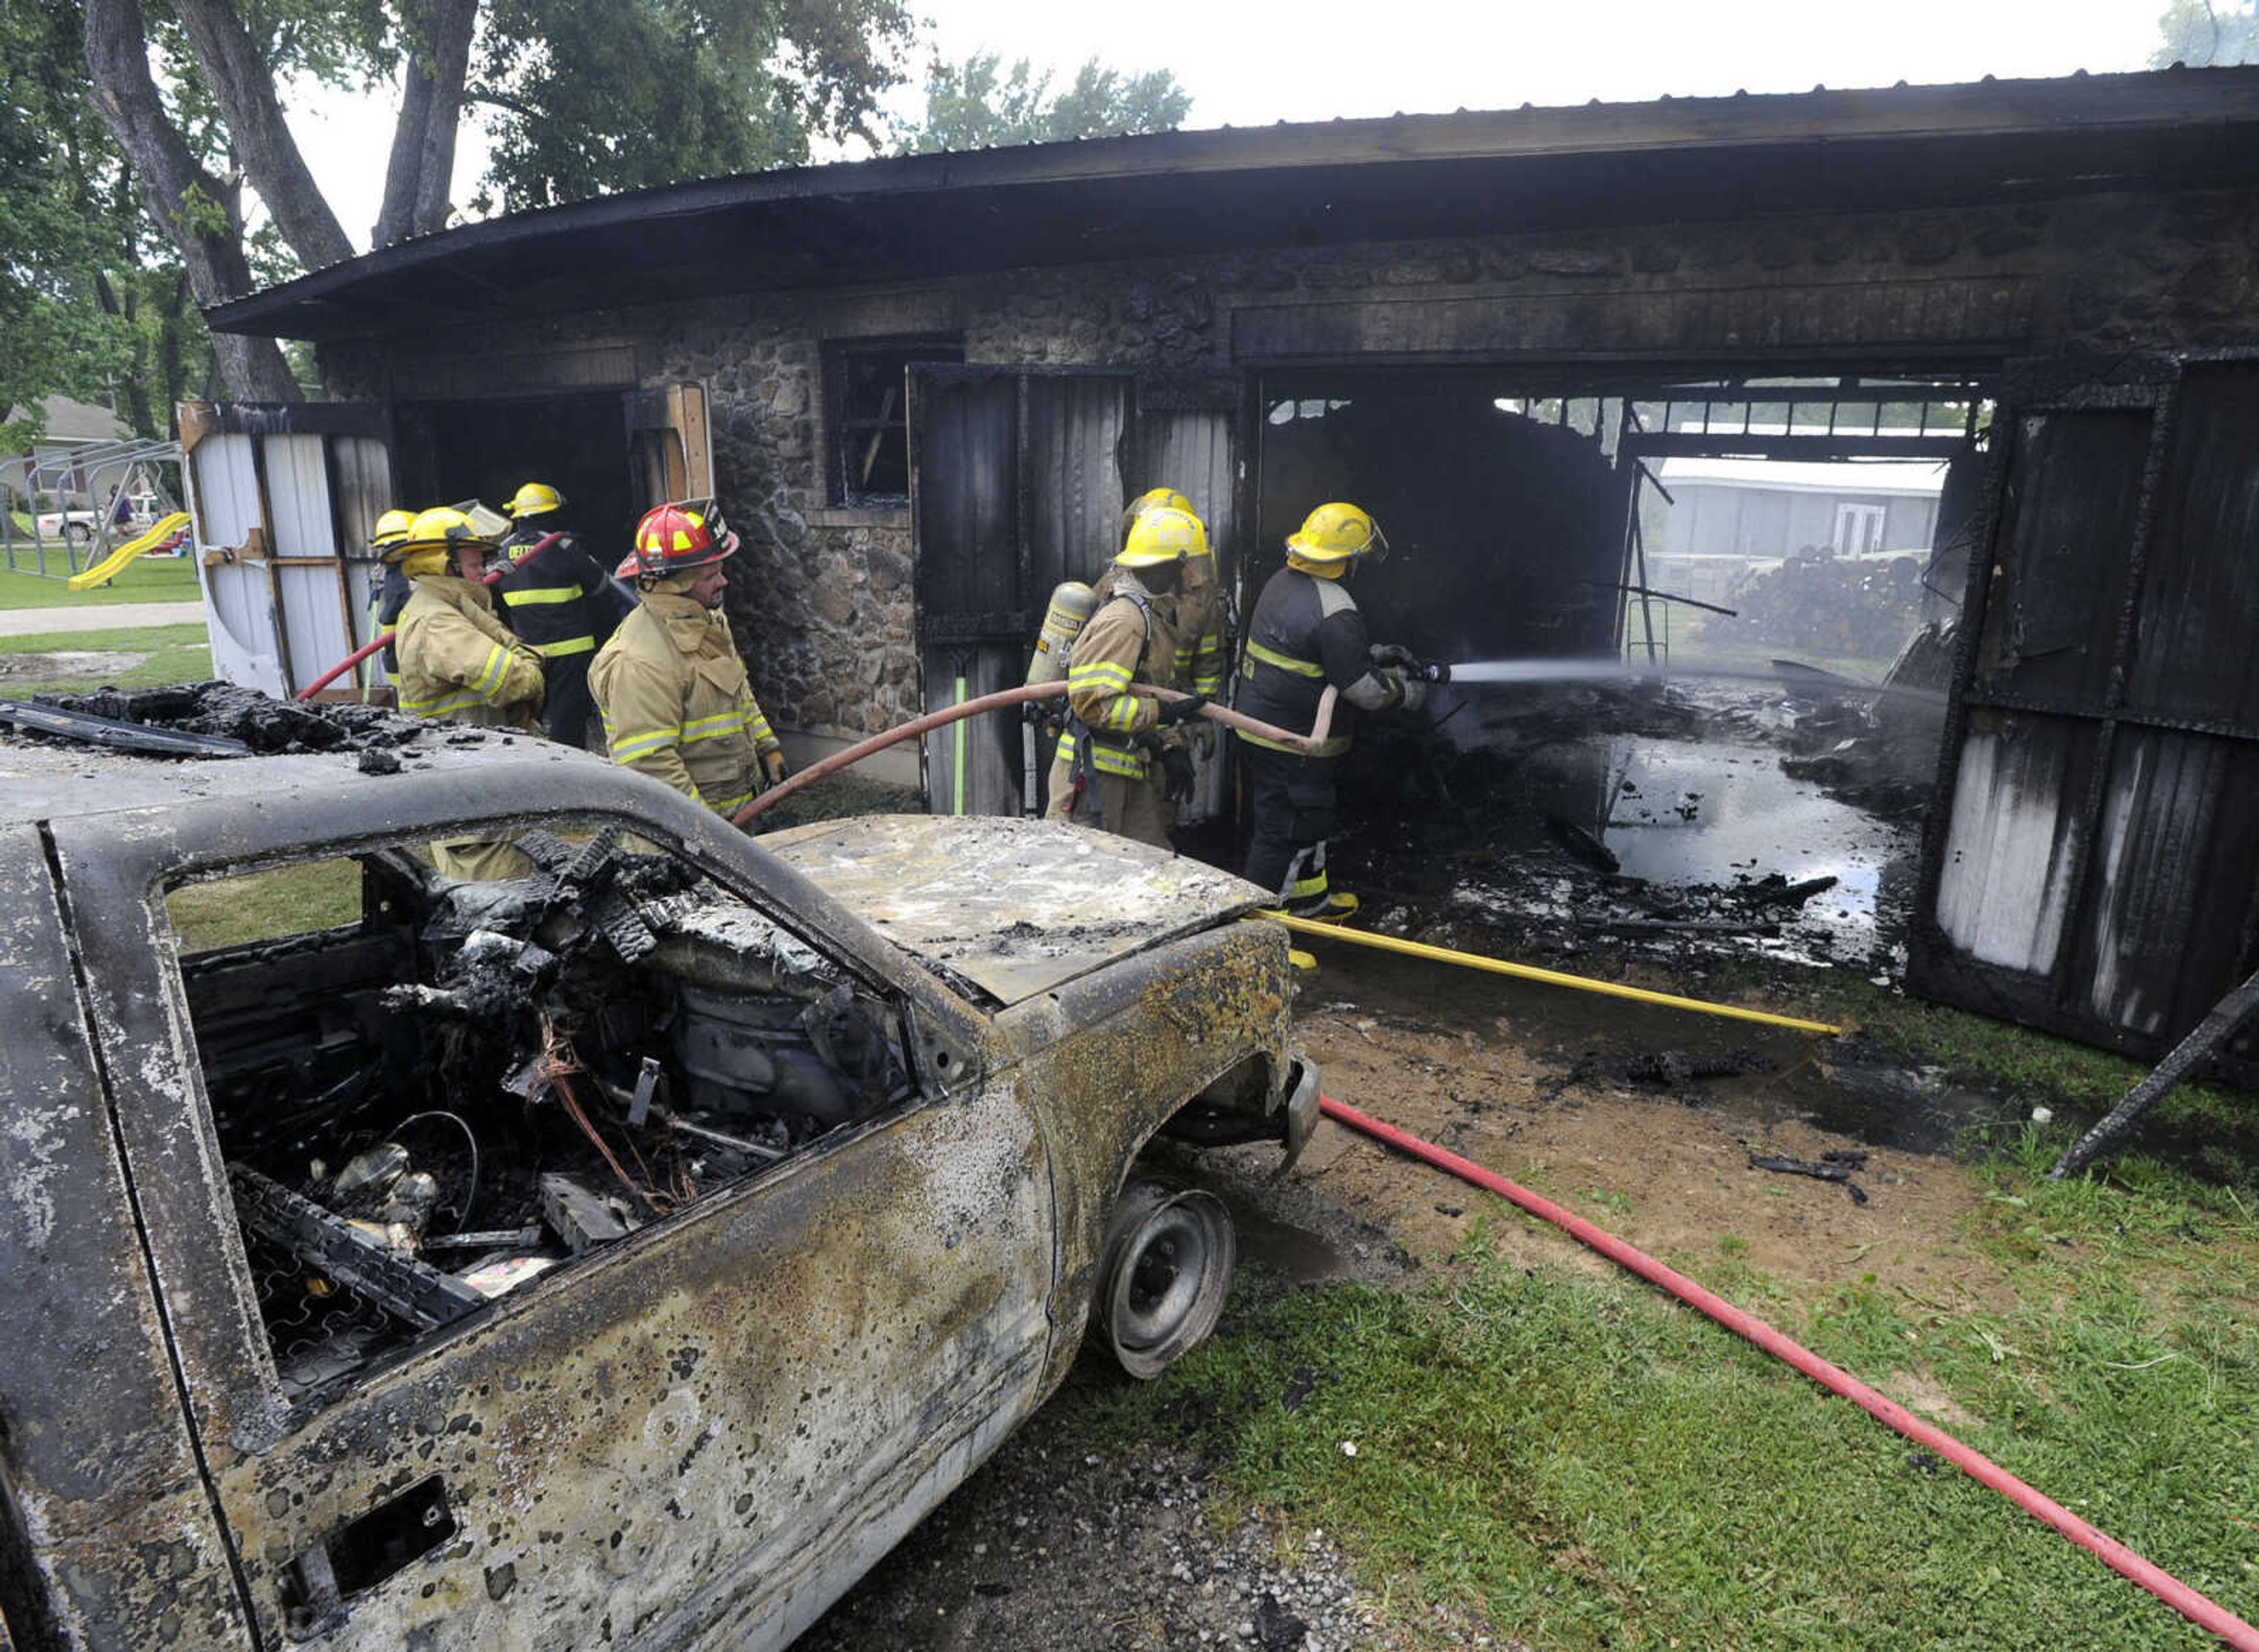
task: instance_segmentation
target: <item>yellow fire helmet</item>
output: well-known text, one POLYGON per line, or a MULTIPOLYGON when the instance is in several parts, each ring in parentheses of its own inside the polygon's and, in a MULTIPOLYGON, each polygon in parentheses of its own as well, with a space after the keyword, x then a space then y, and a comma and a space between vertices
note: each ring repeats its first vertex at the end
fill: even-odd
POLYGON ((381 553, 405 540, 412 528, 415 518, 414 513, 400 509, 392 509, 385 511, 378 517, 373 528, 370 541, 371 549, 381 553))
POLYGON ((451 507, 435 507, 417 514, 404 538, 382 550, 385 561, 399 563, 411 577, 444 572, 453 553, 460 549, 492 550, 493 541, 481 533, 466 513, 451 507))
POLYGON ((1137 518, 1149 509, 1164 507, 1196 515, 1193 503, 1186 495, 1172 488, 1158 487, 1148 490, 1129 502, 1122 515, 1122 530, 1125 537, 1137 518))
POLYGON ((1135 569, 1159 566, 1207 554, 1208 550, 1205 530, 1198 517, 1187 509, 1161 506, 1149 509, 1136 517, 1128 530, 1123 549, 1115 559, 1116 566, 1135 569))
POLYGON ((509 512, 513 520, 522 521, 529 517, 562 509, 567 502, 558 489, 545 483, 528 481, 517 489, 510 504, 509 512))
POLYGON ((1285 542, 1292 560, 1318 568, 1337 568, 1359 557, 1369 556, 1375 563, 1385 559, 1388 551, 1386 538, 1368 512, 1351 503, 1338 502, 1322 504, 1308 515, 1301 529, 1285 542))

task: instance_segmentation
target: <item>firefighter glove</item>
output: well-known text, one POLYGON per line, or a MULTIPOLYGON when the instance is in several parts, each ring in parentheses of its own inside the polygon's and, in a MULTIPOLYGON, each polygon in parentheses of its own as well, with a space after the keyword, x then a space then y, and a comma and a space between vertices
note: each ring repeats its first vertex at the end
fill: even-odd
POLYGON ((1191 753, 1182 745, 1172 744, 1163 749, 1160 755, 1164 773, 1164 794, 1165 801, 1174 802, 1190 799, 1195 786, 1195 768, 1191 753))
POLYGON ((1376 667, 1401 667, 1408 672, 1417 668, 1421 663, 1409 649, 1399 644, 1377 644, 1368 647, 1369 662, 1376 667))
POLYGON ((1165 701, 1158 705, 1157 712, 1157 724, 1165 729, 1198 717, 1201 710, 1208 702, 1208 696, 1200 694, 1192 694, 1179 700, 1165 701))
POLYGON ((1409 677, 1400 680, 1401 696, 1398 703, 1399 709, 1408 711, 1416 711, 1422 709, 1427 696, 1429 686, 1425 680, 1417 677, 1409 677))
POLYGON ((787 777, 788 771, 782 749, 773 749, 761 753, 761 758, 769 783, 773 786, 782 782, 787 777))

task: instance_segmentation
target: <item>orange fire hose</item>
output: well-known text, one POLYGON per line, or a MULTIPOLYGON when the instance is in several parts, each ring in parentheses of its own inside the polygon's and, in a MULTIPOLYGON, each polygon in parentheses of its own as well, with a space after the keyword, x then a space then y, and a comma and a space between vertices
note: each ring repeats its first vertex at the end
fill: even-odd
POLYGON ((1560 1228, 1584 1244, 1689 1305, 1833 1392, 1851 1400, 1885 1424, 2005 1497, 2239 1652, 2259 1652, 2259 1630, 1981 1455, 1772 1328, 1624 1242, 1493 1171, 1322 1094, 1320 1108, 1329 1118, 1504 1199, 1560 1228))
MULTIPOLYGON (((1063 681, 1014 687, 937 710, 863 741, 807 767, 758 796, 730 817, 740 828, 802 787, 904 740, 925 734, 963 718, 1065 694, 1067 685, 1063 681)), ((1313 729, 1307 735, 1279 729, 1211 701, 1202 707, 1201 715, 1218 723, 1306 752, 1315 753, 1328 738, 1338 694, 1329 684, 1321 696, 1313 729)), ((1132 685, 1132 693, 1165 701, 1189 698, 1180 691, 1140 683, 1132 685)))

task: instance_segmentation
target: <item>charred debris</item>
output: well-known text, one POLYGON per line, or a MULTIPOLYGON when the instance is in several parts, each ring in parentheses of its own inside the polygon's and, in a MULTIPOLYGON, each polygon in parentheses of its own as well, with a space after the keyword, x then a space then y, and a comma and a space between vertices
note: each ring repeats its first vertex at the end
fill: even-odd
POLYGON ((276 1365, 293 1399, 312 1404, 372 1362, 534 1278, 789 1157, 816 1138, 908 1097, 910 1083, 893 1007, 684 864, 608 828, 577 844, 538 830, 516 840, 534 867, 526 877, 481 884, 450 881, 404 850, 361 855, 364 920, 356 927, 191 956, 183 967, 203 1069, 276 1365))
POLYGON ((1881 690, 1782 660, 1771 684, 1628 667, 1621 679, 1446 691, 1432 723, 1377 721, 1361 732, 1344 787, 1337 874, 1381 929, 1438 943, 1564 958, 1623 952, 1698 969, 1705 958, 1755 955, 1899 975, 1923 813, 1933 794, 1954 632, 1934 623, 1914 633, 1881 690), (1836 870, 1819 870, 1797 819, 1750 819, 1749 807, 1786 788, 1828 801, 1831 830, 1851 832, 1852 891, 1836 870), (1618 856, 1619 845, 1714 834, 1714 874, 1642 875, 1618 856), (1750 774, 1771 776, 1735 809, 1721 794, 1750 774), (1669 757, 1643 769, 1626 753, 1669 757))

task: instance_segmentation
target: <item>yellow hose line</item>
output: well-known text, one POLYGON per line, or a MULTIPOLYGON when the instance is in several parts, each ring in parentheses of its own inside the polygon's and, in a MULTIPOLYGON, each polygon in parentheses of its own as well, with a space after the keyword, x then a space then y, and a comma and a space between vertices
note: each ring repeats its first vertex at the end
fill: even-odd
POLYGON ((1819 1034, 1839 1035, 1842 1029, 1836 1025, 1668 994, 1431 945, 1265 910, 1255 915, 1281 922, 1290 931, 1318 938, 1335 940, 1512 977, 1669 1008, 1819 1034))

